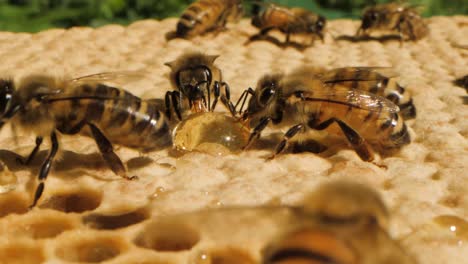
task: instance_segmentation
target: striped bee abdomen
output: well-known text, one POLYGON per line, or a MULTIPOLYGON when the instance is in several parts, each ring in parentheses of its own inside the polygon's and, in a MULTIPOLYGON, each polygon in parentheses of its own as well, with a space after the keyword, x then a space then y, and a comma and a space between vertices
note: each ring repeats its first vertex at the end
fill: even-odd
POLYGON ((241 1, 237 0, 198 0, 193 3, 184 11, 179 20, 176 27, 176 35, 180 37, 192 37, 206 32, 218 27, 223 27, 229 19, 234 19, 242 14, 242 9, 241 1))
POLYGON ((171 142, 169 125, 164 113, 155 105, 139 98, 124 90, 102 84, 84 85, 75 88, 68 100, 57 100, 53 103, 51 108, 57 121, 57 126, 58 130, 65 134, 74 134, 80 132, 82 127, 88 123, 96 125, 112 143, 116 143, 129 147, 144 149, 148 149, 166 146, 171 142))

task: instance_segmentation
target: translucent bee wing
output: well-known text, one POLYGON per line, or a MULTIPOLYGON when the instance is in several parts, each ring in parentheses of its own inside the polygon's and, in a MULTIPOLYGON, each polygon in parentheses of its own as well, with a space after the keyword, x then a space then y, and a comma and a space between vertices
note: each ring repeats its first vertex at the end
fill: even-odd
POLYGON ((309 89, 303 93, 305 101, 325 101, 331 103, 343 104, 374 112, 385 112, 396 113, 400 110, 397 105, 385 98, 372 93, 361 90, 352 89, 342 86, 331 86, 324 84, 322 89, 309 89))
POLYGON ((68 85, 75 87, 83 84, 92 83, 99 83, 110 82, 116 84, 124 84, 130 82, 136 81, 147 78, 147 73, 143 71, 116 71, 114 72, 104 72, 87 75, 67 80, 68 85))
POLYGON ((344 67, 325 71, 321 73, 316 74, 316 77, 321 79, 324 83, 331 83, 349 81, 375 81, 380 80, 397 77, 399 74, 395 72, 394 68, 390 67, 344 67))

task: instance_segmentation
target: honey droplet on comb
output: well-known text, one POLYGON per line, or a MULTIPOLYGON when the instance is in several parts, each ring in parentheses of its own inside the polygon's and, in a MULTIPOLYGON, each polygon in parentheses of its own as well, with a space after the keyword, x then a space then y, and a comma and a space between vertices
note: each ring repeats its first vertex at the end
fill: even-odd
POLYGON ((449 215, 442 215, 434 218, 434 222, 436 223, 443 228, 446 228, 451 232, 458 238, 465 240, 468 240, 468 221, 465 220, 457 216, 449 215))
POLYGON ((174 129, 173 136, 173 143, 175 148, 179 150, 190 151, 196 150, 210 154, 223 155, 235 152, 239 152, 247 143, 248 138, 250 134, 249 129, 245 127, 242 123, 235 118, 225 113, 209 112, 193 114, 183 121, 174 129))

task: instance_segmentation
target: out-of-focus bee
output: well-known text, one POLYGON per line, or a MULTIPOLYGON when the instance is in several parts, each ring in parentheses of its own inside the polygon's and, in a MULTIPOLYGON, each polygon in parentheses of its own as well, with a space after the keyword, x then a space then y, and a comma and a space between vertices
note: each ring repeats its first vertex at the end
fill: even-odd
POLYGON ((369 92, 386 98, 399 106, 401 116, 406 120, 411 119, 416 117, 416 109, 413 103, 410 93, 396 81, 395 77, 398 76, 391 68, 385 67, 346 67, 327 70, 322 68, 310 67, 302 67, 302 68, 293 73, 294 78, 304 78, 305 82, 312 75, 316 78, 318 78, 328 85, 332 86, 334 85, 345 86, 351 89, 357 89, 369 92))
POLYGON ((170 79, 172 85, 176 90, 167 92, 165 97, 166 107, 166 114, 170 119, 173 110, 180 120, 184 118, 191 113, 195 113, 213 111, 220 96, 222 101, 233 114, 235 111, 230 99, 230 89, 227 83, 222 80, 222 71, 213 63, 218 56, 210 56, 197 52, 190 52, 182 55, 175 60, 164 64, 171 68, 170 79), (224 88, 224 94, 221 95, 221 88, 224 88), (211 103, 212 96, 214 97, 211 103))
POLYGON ((237 22, 242 17, 243 9, 242 0, 198 0, 191 4, 182 14, 177 24, 176 35, 177 37, 188 38, 196 36, 217 29, 223 29, 227 22, 237 22))
POLYGON ((466 75, 464 76, 459 78, 454 81, 454 84, 463 88, 468 92, 468 75, 466 75))
POLYGON ((22 128, 26 133, 34 133, 36 137, 36 145, 28 157, 22 162, 26 164, 30 163, 38 151, 44 138, 50 138, 51 144, 51 149, 39 172, 39 183, 31 207, 35 206, 44 191, 44 184, 59 148, 58 133, 69 135, 77 134, 81 132, 94 138, 103 158, 114 173, 126 179, 132 179, 137 178, 127 176, 125 166, 113 150, 112 143, 145 150, 162 147, 170 144, 171 140, 169 128, 164 112, 159 110, 155 105, 139 98, 126 91, 103 84, 102 81, 117 77, 118 73, 102 73, 69 80, 64 80, 44 75, 34 75, 26 77, 17 82, 7 79, 0 79, 0 127, 8 121, 14 126, 22 128))
MULTIPOLYGON (((228 248, 249 249, 252 256, 260 256, 256 263, 303 263, 326 264, 334 263, 347 264, 395 263, 410 264, 416 263, 388 233, 389 213, 379 194, 367 186, 350 182, 336 181, 320 185, 296 205, 273 205, 229 207, 202 210, 176 215, 167 215, 154 220, 137 236, 136 242, 139 246, 150 247, 155 244, 151 239, 155 237, 171 241, 175 238, 183 238, 187 241, 198 241, 199 237, 209 238, 210 245, 224 246, 228 248), (252 252, 257 249, 261 252, 252 252)), ((209 259, 210 250, 198 244, 197 250, 206 253, 205 257, 209 259)), ((245 254, 239 254, 239 261, 234 263, 240 263, 245 254)))
POLYGON ((414 264, 415 260, 404 251, 387 233, 388 217, 387 209, 379 196, 375 191, 365 186, 354 183, 344 182, 334 182, 323 185, 304 200, 303 214, 311 216, 312 223, 305 222, 288 229, 274 241, 265 247, 263 254, 263 263, 311 263, 322 264, 329 263, 352 264, 397 263, 414 264))
POLYGON ((248 88, 241 97, 251 94, 247 109, 242 112, 243 105, 241 106, 242 118, 245 122, 250 122, 253 128, 247 147, 257 138, 270 122, 281 127, 290 127, 285 134, 283 139, 277 146, 274 154, 271 158, 280 153, 286 148, 290 139, 300 132, 304 132, 309 129, 320 130, 328 129, 330 133, 340 133, 332 126, 335 122, 361 159, 365 161, 371 161, 375 158, 368 141, 385 149, 398 148, 410 142, 410 137, 405 123, 399 112, 398 106, 383 97, 363 90, 351 89, 344 85, 326 83, 321 78, 298 78, 292 74, 291 76, 275 75, 267 75, 260 79, 255 90, 248 88))
POLYGON ((356 34, 358 35, 365 34, 369 31, 378 30, 393 31, 397 31, 400 36, 401 40, 405 39, 415 41, 421 39, 427 35, 429 31, 429 29, 425 22, 418 12, 417 8, 403 4, 397 3, 390 3, 386 4, 382 4, 370 7, 364 10, 364 12, 361 25, 356 34))
POLYGON ((252 25, 260 29, 260 32, 252 38, 253 38, 267 34, 270 30, 277 29, 286 35, 285 44, 290 43, 290 34, 299 34, 310 35, 313 41, 317 35, 323 42, 324 37, 323 33, 326 23, 326 19, 322 16, 313 13, 307 10, 300 8, 289 8, 272 4, 268 4, 265 8, 252 18, 252 25))

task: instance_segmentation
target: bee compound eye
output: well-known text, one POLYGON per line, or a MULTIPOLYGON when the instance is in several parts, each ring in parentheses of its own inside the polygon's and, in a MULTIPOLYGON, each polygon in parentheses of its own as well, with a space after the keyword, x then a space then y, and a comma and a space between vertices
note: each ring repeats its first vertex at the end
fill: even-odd
POLYGON ((275 93, 275 90, 271 88, 267 88, 263 90, 262 91, 259 98, 257 99, 259 100, 258 102, 263 106, 264 106, 269 103, 269 102, 273 97, 275 93))

